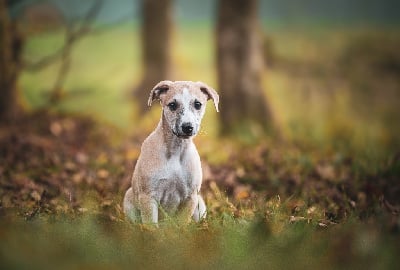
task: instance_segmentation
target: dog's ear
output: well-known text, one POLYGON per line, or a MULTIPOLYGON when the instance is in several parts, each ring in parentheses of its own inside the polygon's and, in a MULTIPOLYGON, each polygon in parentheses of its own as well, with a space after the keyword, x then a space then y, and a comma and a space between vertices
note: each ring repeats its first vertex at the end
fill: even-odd
POLYGON ((209 86, 202 82, 197 82, 197 83, 199 86, 201 91, 207 96, 207 100, 212 99, 215 107, 216 111, 219 112, 218 103, 219 105, 219 96, 215 90, 209 86))
POLYGON ((164 93, 169 90, 170 87, 173 82, 168 80, 167 80, 159 82, 151 91, 150 94, 148 101, 148 106, 152 106, 151 105, 154 100, 158 100, 160 99, 160 95, 164 93))

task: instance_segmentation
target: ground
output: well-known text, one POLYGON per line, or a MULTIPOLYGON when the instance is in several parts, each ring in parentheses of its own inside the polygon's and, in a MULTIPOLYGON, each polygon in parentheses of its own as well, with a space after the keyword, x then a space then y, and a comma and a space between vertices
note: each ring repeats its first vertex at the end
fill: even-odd
POLYGON ((1 165, 1 244, 2 263, 4 267, 39 268, 56 266, 121 267, 134 266, 154 268, 198 268, 221 267, 225 268, 260 267, 286 268, 295 263, 298 268, 323 267, 334 269, 343 267, 370 268, 394 268, 397 261, 395 255, 399 247, 399 220, 398 196, 397 180, 400 159, 391 160, 384 171, 373 174, 356 167, 350 157, 327 156, 306 150, 285 144, 271 147, 267 142, 229 152, 230 163, 215 165, 203 160, 205 178, 202 189, 208 208, 208 218, 198 224, 180 225, 173 218, 163 221, 159 228, 149 225, 133 225, 126 221, 121 210, 122 197, 128 186, 134 162, 138 154, 138 139, 132 138, 115 147, 107 141, 110 131, 87 118, 43 113, 35 113, 0 135, 1 165))

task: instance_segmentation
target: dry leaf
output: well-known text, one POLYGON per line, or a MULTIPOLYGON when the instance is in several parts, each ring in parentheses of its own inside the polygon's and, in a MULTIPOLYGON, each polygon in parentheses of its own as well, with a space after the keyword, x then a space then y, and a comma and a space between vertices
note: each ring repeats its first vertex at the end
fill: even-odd
POLYGON ((109 174, 109 173, 108 171, 104 169, 99 169, 101 170, 97 171, 97 176, 102 179, 108 178, 109 174))
POLYGON ((35 190, 31 192, 30 195, 35 201, 40 201, 41 199, 41 194, 37 191, 35 190))

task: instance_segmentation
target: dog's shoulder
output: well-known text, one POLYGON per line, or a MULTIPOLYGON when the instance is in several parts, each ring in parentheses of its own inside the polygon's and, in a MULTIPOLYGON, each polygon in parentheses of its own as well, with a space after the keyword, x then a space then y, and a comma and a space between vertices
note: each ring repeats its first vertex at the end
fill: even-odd
MULTIPOLYGON (((141 152, 139 158, 141 160, 146 160, 146 163, 159 163, 163 161, 158 160, 163 156, 159 153, 163 151, 163 144, 160 144, 159 141, 162 138, 159 138, 158 134, 154 132, 152 132, 143 142, 141 148, 141 152)), ((155 164, 153 165, 157 165, 159 164, 155 164)))

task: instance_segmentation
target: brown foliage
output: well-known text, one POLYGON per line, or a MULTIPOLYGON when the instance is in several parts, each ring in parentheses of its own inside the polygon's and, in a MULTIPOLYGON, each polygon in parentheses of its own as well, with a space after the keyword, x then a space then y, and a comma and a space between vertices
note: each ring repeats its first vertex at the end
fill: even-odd
POLYGON ((20 120, 14 125, 0 127, 0 176, 1 207, 15 209, 21 214, 27 214, 39 212, 76 212, 82 211, 89 194, 94 192, 101 201, 98 206, 107 207, 113 202, 120 204, 115 199, 115 195, 127 186, 126 165, 124 160, 118 156, 124 154, 120 152, 110 153, 111 149, 107 141, 108 131, 94 128, 94 122, 88 119, 38 113, 20 120))
MULTIPOLYGON (((19 120, 15 125, 0 126, 0 192, 2 213, 13 211, 30 218, 41 213, 66 214, 74 215, 89 211, 112 220, 123 218, 120 206, 123 194, 129 184, 134 163, 139 154, 140 139, 131 138, 117 147, 110 144, 111 127, 101 126, 89 118, 56 115, 41 112, 19 120)), ((279 204, 283 204, 292 215, 289 222, 296 222, 310 218, 317 213, 323 213, 324 218, 321 222, 325 225, 343 220, 353 215, 367 217, 382 211, 390 217, 398 217, 400 192, 397 182, 400 159, 393 157, 383 169, 375 173, 354 169, 357 165, 353 158, 327 154, 323 155, 309 149, 301 149, 292 145, 274 144, 273 146, 265 142, 253 147, 237 147, 230 155, 229 162, 215 166, 203 159, 204 180, 202 190, 211 212, 223 213, 227 211, 237 216, 253 215, 265 205, 271 204, 278 195, 279 204)), ((398 227, 397 218, 389 218, 393 221, 391 227, 398 227)))

